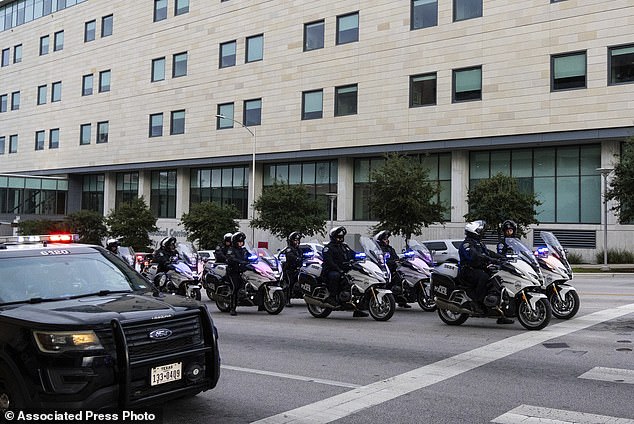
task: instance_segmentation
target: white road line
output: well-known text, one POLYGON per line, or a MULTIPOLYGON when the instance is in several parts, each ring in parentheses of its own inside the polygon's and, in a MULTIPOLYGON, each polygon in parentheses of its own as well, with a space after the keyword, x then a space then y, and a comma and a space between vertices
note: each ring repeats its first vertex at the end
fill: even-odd
POLYGON ((630 384, 634 384, 634 370, 625 369, 621 369, 601 367, 596 367, 579 376, 579 378, 596 380, 630 384))
POLYGON ((493 423, 506 424, 605 424, 633 424, 634 420, 628 419, 563 410, 539 407, 527 405, 522 405, 492 420, 493 423))
POLYGON ((288 374, 272 372, 260 370, 239 367, 226 365, 222 365, 221 368, 226 369, 262 375, 272 376, 277 377, 290 379, 308 382, 311 382, 341 387, 352 388, 356 388, 360 387, 360 385, 349 383, 335 381, 331 380, 319 379, 308 377, 288 374))
POLYGON ((252 424, 274 424, 297 423, 315 424, 328 423, 406 394, 448 379, 539 344, 634 312, 634 303, 615 308, 600 311, 556 324, 539 331, 527 331, 517 335, 396 376, 374 383, 304 406, 256 421, 252 424))

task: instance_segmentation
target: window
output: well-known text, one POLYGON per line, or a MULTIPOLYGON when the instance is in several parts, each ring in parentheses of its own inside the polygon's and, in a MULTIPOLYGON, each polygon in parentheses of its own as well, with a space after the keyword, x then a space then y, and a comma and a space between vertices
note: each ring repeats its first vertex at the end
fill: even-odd
POLYGON ((46 104, 47 100, 47 86, 45 85, 40 85, 42 86, 38 86, 37 103, 39 105, 46 104))
POLYGON ((236 41, 229 41, 231 42, 222 43, 220 46, 220 56, 219 67, 222 68, 228 67, 235 66, 236 62, 236 41))
POLYGON ((482 17, 482 0, 453 0, 453 18, 454 22, 459 21, 480 17, 482 17))
POLYGON ((88 124, 84 124, 80 125, 80 145, 86 145, 90 144, 91 140, 91 125, 89 122, 88 124))
POLYGON ((4 136, 0 136, 0 155, 4 155, 5 153, 5 138, 4 136))
POLYGON ((304 24, 304 51, 308 51, 313 50, 320 49, 324 47, 324 20, 315 22, 304 24))
POLYGON ((319 119, 323 117, 323 90, 316 90, 310 91, 303 92, 302 97, 302 120, 319 119))
POLYGON ((233 122, 234 110, 234 103, 227 103, 218 105, 218 114, 223 116, 226 118, 217 118, 217 129, 233 128, 234 120, 233 122))
POLYGON ((252 100, 246 100, 244 103, 243 122, 245 126, 261 125, 261 99, 254 99, 252 100))
POLYGON ((551 68, 552 82, 551 91, 567 90, 586 87, 586 52, 578 52, 559 55, 553 55, 551 59, 551 68))
POLYGON ((97 21, 93 20, 85 23, 84 36, 84 42, 89 42, 95 40, 96 34, 96 22, 97 21))
POLYGON ((337 17, 337 28, 336 45, 344 44, 358 41, 359 29, 359 16, 358 12, 350 14, 337 17))
POLYGON ((11 106, 11 110, 19 110, 20 106, 20 92, 18 91, 12 93, 11 106))
POLYGON ((411 30, 437 26, 438 18, 438 0, 412 0, 411 5, 411 30))
POLYGON ((161 81, 165 79, 165 57, 152 60, 152 82, 161 81))
POLYGON ((48 54, 49 50, 49 36, 48 35, 40 37, 39 56, 48 54))
POLYGON ((51 129, 49 133, 49 149, 55 149, 59 148, 59 129, 51 129))
POLYGON ((189 12, 189 0, 176 0, 175 3, 175 16, 181 15, 189 12))
POLYGON ((105 176, 102 174, 91 174, 82 176, 82 188, 81 205, 82 209, 96 212, 103 213, 104 209, 104 196, 105 176))
POLYGON ((138 185, 139 173, 137 172, 116 173, 116 184, 115 205, 115 209, 124 203, 128 203, 138 198, 138 185))
POLYGON ((10 49, 8 48, 2 50, 1 66, 4 67, 8 66, 10 62, 10 49))
POLYGON ((431 73, 427 74, 423 74, 410 77, 410 107, 415 107, 431 105, 435 105, 437 101, 437 80, 436 73, 431 73))
POLYGON ((151 178, 150 207, 153 214, 159 218, 176 218, 176 200, 177 174, 177 170, 164 170, 162 171, 151 171, 151 178))
POLYGON ((173 55, 172 75, 174 78, 188 75, 187 74, 187 52, 183 52, 185 53, 181 53, 173 55))
POLYGON ((352 115, 357 114, 357 102, 358 88, 356 84, 355 85, 351 85, 339 87, 335 87, 335 108, 334 115, 339 116, 352 115))
POLYGON ((62 30, 63 31, 59 31, 54 34, 54 43, 53 50, 55 51, 59 51, 63 50, 64 44, 64 31, 62 30))
POLYGON ((170 134, 172 135, 185 134, 185 110, 179 110, 177 111, 172 111, 170 121, 170 134))
POLYGON ((113 32, 113 15, 108 15, 101 18, 101 35, 102 39, 104 37, 111 36, 113 32))
POLYGON ((36 131, 35 136, 35 151, 44 150, 45 140, 45 131, 36 131))
POLYGON ((22 45, 20 44, 15 46, 14 45, 14 50, 13 63, 18 63, 22 61, 22 45))
POLYGON ((247 37, 246 42, 246 54, 245 61, 246 63, 263 60, 263 35, 261 34, 251 37, 247 37))
POLYGON ((18 149, 18 136, 17 134, 15 135, 10 135, 9 138, 9 153, 17 153, 18 149))
POLYGON ((482 82, 481 67, 473 67, 453 71, 453 102, 469 101, 474 100, 481 100, 482 92, 481 88, 482 82))
POLYGON ((82 96, 86 96, 94 94, 93 93, 93 74, 87 74, 82 77, 82 96))
POLYGON ((627 46, 613 47, 608 49, 609 77, 609 85, 634 82, 634 45, 629 45, 627 46))
POLYGON ((97 138, 96 143, 107 143, 108 141, 109 129, 109 123, 108 121, 104 121, 102 122, 98 122, 97 125, 97 138))
POLYGON ((229 204, 234 206, 240 213, 239 219, 247 218, 248 208, 248 192, 249 168, 245 166, 237 166, 235 167, 227 167, 192 169, 190 175, 190 206, 196 204, 209 201, 224 205, 229 204))
POLYGON ((101 71, 99 74, 99 92, 108 92, 110 91, 111 71, 109 70, 104 70, 106 71, 101 71))
POLYGON ((163 116, 162 112, 157 114, 151 114, 149 118, 149 137, 159 137, 163 135, 163 116))
POLYGON ((62 82, 61 81, 52 83, 52 93, 51 102, 56 102, 61 101, 62 89, 62 82))
POLYGON ((7 112, 8 102, 8 95, 6 94, 2 95, 0 95, 0 112, 7 112))
POLYGON ((166 19, 167 17, 167 0, 154 0, 154 22, 160 21, 166 19))

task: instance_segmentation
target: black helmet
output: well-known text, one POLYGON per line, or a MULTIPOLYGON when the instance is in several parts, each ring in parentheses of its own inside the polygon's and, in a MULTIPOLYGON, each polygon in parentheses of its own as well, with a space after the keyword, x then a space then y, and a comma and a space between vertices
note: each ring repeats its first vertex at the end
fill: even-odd
POLYGON ((245 233, 241 232, 237 232, 232 235, 231 240, 233 245, 236 246, 238 242, 245 242, 246 238, 246 237, 245 233))
POLYGON ((226 244, 226 242, 231 242, 233 234, 231 233, 227 233, 223 236, 223 240, 226 244))
POLYGON ((113 238, 109 239, 108 239, 106 243, 106 248, 113 251, 120 246, 120 242, 116 239, 113 238))
POLYGON ((177 241, 175 237, 167 237, 163 239, 162 239, 160 243, 160 247, 164 249, 171 250, 175 250, 176 248, 176 243, 177 241))
POLYGON ((294 241, 297 241, 298 243, 301 241, 302 235, 298 232, 293 232, 288 236, 287 241, 289 244, 294 241))
POLYGON ((342 239, 339 241, 343 241, 344 236, 347 234, 347 230, 343 226, 339 226, 330 230, 329 234, 331 242, 332 241, 337 241, 337 239, 342 239))
POLYGON ((388 230, 383 230, 379 232, 374 236, 374 240, 380 243, 381 244, 385 244, 391 236, 392 235, 390 231, 388 230))
POLYGON ((505 220, 502 224, 502 232, 504 232, 508 229, 512 229, 514 236, 517 231, 517 224, 512 220, 505 220))
POLYGON ((465 234, 478 240, 480 240, 485 230, 486 222, 482 220, 477 220, 479 221, 474 221, 466 223, 465 228, 465 234))

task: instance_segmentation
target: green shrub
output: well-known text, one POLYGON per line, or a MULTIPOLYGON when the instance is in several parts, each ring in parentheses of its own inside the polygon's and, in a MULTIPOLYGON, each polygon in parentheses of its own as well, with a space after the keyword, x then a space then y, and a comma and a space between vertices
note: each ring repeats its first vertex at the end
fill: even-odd
POLYGON ((567 256, 566 254, 569 263, 572 264, 582 264, 583 262, 582 255, 578 253, 573 253, 575 252, 571 253, 567 253, 567 256))
MULTIPOLYGON (((608 264, 630 264, 634 263, 634 253, 632 252, 621 249, 608 249, 608 264)), ((597 263, 604 263, 604 251, 598 251, 596 255, 596 259, 597 263)))

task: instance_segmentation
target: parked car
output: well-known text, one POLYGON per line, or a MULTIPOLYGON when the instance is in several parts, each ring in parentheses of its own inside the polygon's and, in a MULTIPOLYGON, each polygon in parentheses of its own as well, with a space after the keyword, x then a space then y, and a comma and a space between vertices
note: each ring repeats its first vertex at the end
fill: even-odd
POLYGON ((449 260, 459 262, 459 254, 458 250, 463 241, 462 239, 446 239, 444 240, 427 240, 422 242, 431 252, 434 260, 438 265, 449 260))
POLYGON ((215 252, 211 250, 198 250, 198 255, 200 259, 203 263, 209 261, 215 262, 215 252))

